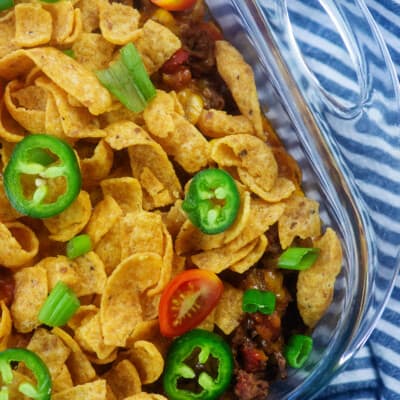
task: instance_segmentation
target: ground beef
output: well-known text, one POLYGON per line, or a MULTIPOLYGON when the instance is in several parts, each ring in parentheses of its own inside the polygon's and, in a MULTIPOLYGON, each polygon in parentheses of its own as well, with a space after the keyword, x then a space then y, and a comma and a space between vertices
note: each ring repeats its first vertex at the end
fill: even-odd
POLYGON ((234 392, 237 397, 242 400, 265 400, 269 392, 269 383, 262 379, 257 378, 256 374, 248 373, 241 369, 236 372, 236 383, 235 387, 234 392))

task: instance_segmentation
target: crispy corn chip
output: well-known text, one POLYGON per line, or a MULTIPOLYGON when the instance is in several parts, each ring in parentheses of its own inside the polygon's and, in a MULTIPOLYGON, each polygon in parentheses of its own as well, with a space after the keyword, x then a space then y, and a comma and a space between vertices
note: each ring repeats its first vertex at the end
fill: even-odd
POLYGON ((52 400, 106 400, 107 392, 106 381, 102 379, 100 379, 90 382, 80 385, 74 386, 74 387, 55 394, 52 396, 52 400))
POLYGON ((43 268, 47 271, 47 275, 49 291, 51 291, 57 283, 57 282, 61 281, 65 283, 70 287, 76 286, 78 284, 80 277, 76 271, 76 267, 74 262, 66 257, 61 255, 55 257, 47 257, 42 259, 36 266, 39 266, 43 268))
POLYGON ((15 15, 14 11, 11 11, 1 17, 0 18, 0 58, 10 53, 18 48, 18 47, 14 41, 15 31, 15 15))
POLYGON ((104 199, 97 204, 93 210, 91 217, 85 229, 86 233, 91 237, 92 244, 95 246, 104 235, 109 231, 119 218, 122 214, 122 210, 112 196, 106 195, 104 199))
POLYGON ((161 354, 156 347, 152 342, 143 340, 139 340, 134 343, 133 347, 129 350, 128 355, 129 360, 134 364, 139 374, 142 384, 149 384, 155 382, 161 375, 163 371, 164 365, 164 360, 161 354))
POLYGON ((256 239, 261 235, 268 230, 271 225, 278 221, 284 211, 285 206, 282 204, 269 204, 261 200, 256 199, 252 199, 251 204, 249 220, 248 224, 236 238, 227 244, 219 248, 202 252, 191 257, 192 262, 200 268, 211 270, 217 273, 229 267, 245 257, 253 250, 257 243, 256 239))
POLYGON ((109 174, 113 164, 114 154, 112 150, 109 146, 104 140, 100 140, 97 144, 94 151, 93 155, 89 157, 80 159, 80 165, 82 176, 83 184, 89 186, 96 184, 99 181, 107 177, 109 174))
POLYGON ((97 293, 98 294, 103 293, 107 278, 106 276, 105 267, 99 256, 95 252, 91 251, 75 259, 75 270, 79 277, 77 284, 72 287, 78 297, 97 293))
POLYGON ((209 250, 217 248, 235 239, 243 230, 247 224, 250 213, 250 193, 246 191, 241 191, 241 205, 236 219, 232 226, 225 231, 219 234, 211 235, 204 234, 198 229, 188 220, 183 224, 175 240, 175 249, 178 255, 192 254, 201 250, 209 250))
POLYGON ((254 187, 258 187, 265 191, 270 191, 273 187, 278 175, 278 166, 271 148, 264 142, 260 139, 254 136, 243 134, 216 139, 212 143, 211 158, 223 167, 237 166, 238 173, 242 182, 254 192, 254 187))
POLYGON ((102 126, 106 127, 111 124, 122 121, 131 121, 135 123, 135 124, 144 125, 143 118, 143 113, 136 113, 128 109, 118 102, 115 102, 112 109, 99 116, 101 120, 102 126))
POLYGON ((224 333, 228 335, 233 332, 234 329, 239 326, 241 320, 244 314, 242 309, 242 305, 243 291, 234 287, 228 283, 224 282, 224 290, 221 298, 215 309, 215 323, 224 333))
POLYGON ((138 29, 139 25, 140 13, 133 7, 118 3, 100 2, 99 23, 100 29, 103 36, 107 41, 117 45, 124 45, 135 40, 140 35, 141 31, 138 29))
POLYGON ((157 71, 181 46, 181 41, 176 35, 167 28, 160 24, 152 20, 148 20, 143 26, 141 34, 134 42, 143 60, 143 62, 149 75, 150 75, 157 71))
POLYGON ((332 300, 336 277, 340 272, 342 264, 342 250, 340 241, 335 232, 329 227, 322 237, 314 241, 313 246, 320 249, 320 253, 316 262, 310 268, 299 273, 297 284, 297 302, 299 311, 305 324, 311 328, 314 327, 326 311, 332 300))
POLYGON ((73 387, 72 377, 66 364, 64 364, 61 369, 61 370, 52 380, 52 393, 55 393, 69 389, 69 388, 73 387))
POLYGON ((320 235, 321 227, 321 223, 318 211, 319 207, 319 203, 315 201, 302 196, 293 195, 285 202, 286 206, 283 214, 280 218, 278 223, 279 237, 282 249, 286 249, 292 242, 294 238, 298 236, 302 239, 317 237, 320 235))
POLYGON ((104 39, 102 35, 97 33, 87 33, 83 32, 73 44, 72 47, 76 60, 82 65, 90 71, 94 71, 107 68, 112 58, 115 47, 112 43, 104 39))
POLYGON ((252 251, 246 256, 243 259, 236 262, 230 266, 230 270, 231 270, 237 273, 241 273, 241 274, 245 272, 253 266, 260 260, 264 253, 268 245, 268 240, 265 235, 261 235, 257 240, 256 238, 256 244, 252 251))
POLYGON ((72 330, 76 330, 82 323, 85 319, 90 319, 95 316, 98 312, 98 308, 95 304, 92 304, 88 305, 81 305, 74 315, 69 319, 68 323, 68 327, 72 329, 72 330))
POLYGON ((37 255, 39 248, 39 241, 34 231, 27 226, 19 222, 7 222, 5 223, 0 223, 0 264, 9 268, 15 268, 23 266, 30 262, 37 255))
POLYGON ((168 349, 170 345, 170 340, 163 336, 160 332, 158 319, 154 319, 150 320, 146 320, 138 323, 128 339, 126 347, 129 348, 133 348, 135 341, 151 341, 165 358, 168 349))
POLYGON ((149 293, 154 290, 156 289, 154 288, 155 289, 151 289, 142 296, 140 297, 140 301, 142 310, 142 314, 143 318, 144 321, 149 320, 153 320, 157 318, 158 316, 159 305, 161 297, 161 293, 157 294, 150 295, 149 293))
POLYGON ((160 272, 160 277, 155 287, 150 289, 147 293, 148 296, 152 296, 160 294, 161 292, 166 286, 170 280, 172 275, 172 270, 174 259, 174 255, 172 238, 164 224, 162 226, 164 247, 162 256, 163 258, 163 264, 162 268, 160 272))
POLYGON ((187 220, 187 218, 182 208, 182 199, 177 200, 173 206, 171 206, 167 212, 162 214, 163 221, 168 231, 173 239, 175 239, 181 229, 183 225, 187 220))
POLYGON ((14 43, 21 47, 32 47, 45 44, 49 42, 52 34, 52 19, 51 14, 44 9, 40 3, 21 3, 16 5, 14 9, 15 13, 15 32, 14 43))
POLYGON ((139 182, 137 179, 129 177, 125 177, 121 178, 111 178, 103 180, 100 184, 104 197, 109 196, 113 197, 123 212, 124 214, 131 213, 136 213, 142 211, 142 190, 139 182))
POLYGON ((7 384, 9 400, 10 399, 21 400, 25 400, 27 396, 23 396, 19 390, 19 386, 23 383, 29 383, 33 385, 34 387, 35 383, 35 379, 34 379, 29 376, 22 373, 17 370, 12 370, 13 378, 12 382, 8 385, 7 384))
POLYGON ((107 345, 104 341, 101 329, 100 318, 100 314, 98 313, 90 318, 85 318, 80 326, 75 330, 75 334, 74 338, 84 350, 90 353, 95 353, 99 359, 104 359, 110 356, 115 349, 115 346, 111 345, 107 345))
POLYGON ((58 215, 43 220, 44 224, 50 233, 50 237, 52 240, 65 242, 70 240, 82 230, 89 220, 91 213, 91 204, 89 195, 86 191, 81 191, 77 198, 68 208, 58 215))
POLYGON ((47 100, 45 114, 45 132, 57 137, 68 142, 72 142, 72 139, 67 137, 64 132, 59 111, 57 107, 56 101, 54 95, 48 91, 47 96, 47 100))
POLYGON ((109 109, 111 105, 111 94, 100 84, 95 75, 87 70, 72 58, 53 48, 34 48, 25 52, 45 74, 59 86, 69 94, 76 98, 82 104, 89 109, 92 114, 97 115, 109 109))
POLYGON ((225 112, 226 111, 210 109, 208 110, 203 110, 200 115, 197 124, 201 132, 206 136, 213 138, 218 138, 230 135, 241 134, 254 134, 254 128, 250 120, 246 117, 242 115, 230 115, 225 112))
POLYGON ((45 128, 46 92, 39 87, 33 86, 24 87, 22 82, 15 80, 8 83, 5 89, 4 98, 5 106, 12 117, 23 127, 28 131, 35 133, 40 132, 45 132, 45 128))
POLYGON ((74 27, 74 10, 72 2, 62 1, 63 2, 51 3, 42 3, 43 8, 50 13, 52 20, 52 26, 53 26, 51 38, 51 44, 58 45, 63 44, 68 37, 72 34, 74 27))
MULTIPOLYGON (((265 191, 257 185, 252 185, 250 189, 256 194, 264 200, 272 203, 279 202, 288 198, 293 194, 296 189, 295 184, 290 180, 286 178, 282 177, 277 177, 274 185, 270 191, 265 191)), ((242 178, 242 174, 240 171, 239 174, 242 178)))
POLYGON ((45 363, 49 369, 52 378, 54 379, 61 371, 70 353, 70 350, 59 337, 55 335, 43 328, 37 328, 34 332, 32 337, 27 347, 30 350, 36 353, 45 363))
POLYGON ((258 98, 253 72, 250 66, 244 60, 241 54, 231 44, 226 41, 221 40, 216 42, 215 47, 215 52, 218 71, 230 90, 235 101, 241 113, 251 121, 254 127, 257 136, 264 140, 265 136, 263 130, 261 113, 258 98))
POLYGON ((6 195, 2 178, 0 178, 0 222, 9 222, 18 218, 20 215, 11 205, 6 195))
POLYGON ((66 364, 71 374, 72 381, 76 385, 86 383, 92 380, 96 377, 96 372, 86 356, 81 349, 79 345, 69 334, 59 327, 54 327, 52 333, 56 335, 70 348, 71 352, 67 360, 66 359, 66 364))
POLYGON ((131 396, 127 397, 123 400, 168 400, 167 398, 161 395, 157 394, 142 392, 131 396))
POLYGON ((193 173, 198 171, 202 168, 206 166, 210 159, 210 147, 209 143, 194 125, 193 125, 184 117, 177 113, 171 114, 174 125, 174 131, 164 138, 155 137, 155 140, 161 145, 168 155, 169 155, 189 173, 193 173))
POLYGON ((105 129, 107 135, 105 139, 112 149, 116 150, 120 150, 136 144, 138 143, 138 139, 141 142, 147 138, 148 136, 147 132, 143 130, 140 126, 133 122, 128 120, 122 120, 108 125, 105 129))
POLYGON ((96 254, 100 257, 104 264, 106 273, 109 276, 112 272, 118 265, 121 261, 121 254, 122 250, 121 243, 121 238, 120 219, 118 219, 108 232, 103 236, 97 244, 95 250, 96 254))
POLYGON ((110 387, 117 400, 123 400, 129 396, 140 393, 142 389, 142 385, 140 377, 135 365, 133 365, 131 361, 125 359, 114 365, 112 367, 108 372, 103 375, 103 378, 106 379, 107 383, 110 387))
POLYGON ((46 88, 53 96, 59 114, 61 118, 61 125, 65 135, 74 139, 96 137, 105 137, 105 132, 101 129, 99 129, 99 121, 90 113, 86 107, 79 107, 71 106, 68 100, 68 94, 58 86, 50 81, 49 78, 41 77, 36 80, 36 84, 41 87, 46 88))
POLYGON ((133 254, 145 252, 152 252, 162 256, 164 251, 164 243, 163 224, 161 215, 143 211, 138 213, 130 213, 125 215, 121 220, 122 252, 122 260, 133 254))
MULTIPOLYGON (((14 120, 8 111, 6 106, 4 100, 0 100, 0 138, 8 142, 4 143, 15 143, 21 141, 27 132, 25 129, 14 120)), ((2 157, 3 161, 4 163, 4 157, 2 157)))
POLYGON ((93 32, 99 28, 99 0, 80 0, 74 5, 79 9, 81 13, 82 24, 82 28, 84 32, 93 32))
POLYGON ((101 301, 100 312, 103 335, 106 344, 120 346, 124 346, 127 339, 137 324, 142 321, 142 310, 140 302, 140 296, 149 288, 155 285, 159 278, 162 267, 162 257, 154 253, 137 253, 127 258, 121 262, 108 279, 101 301))
POLYGON ((176 103, 174 98, 171 93, 167 93, 161 90, 157 90, 157 94, 148 104, 143 113, 143 117, 148 130, 153 136, 161 138, 166 138, 174 132, 175 128, 175 124, 172 115, 176 110, 176 103))
POLYGON ((205 269, 210 270, 216 273, 219 273, 228 268, 232 265, 235 264, 249 255, 253 251, 257 244, 257 239, 255 239, 250 242, 244 245, 238 249, 233 250, 231 246, 227 245, 219 248, 199 253, 192 256, 191 259, 194 264, 201 269, 205 269))
POLYGON ((137 144, 129 147, 128 150, 132 172, 133 176, 141 182, 143 191, 143 208, 147 210, 172 204, 179 198, 182 191, 181 185, 177 177, 173 167, 165 152, 159 144, 152 140, 148 136, 138 137, 137 144), (156 195, 165 191, 169 196, 164 203, 155 201, 157 199, 156 195), (154 179, 158 181, 160 187, 154 194, 154 179), (149 181, 149 172, 155 178, 149 181))
POLYGON ((140 181, 143 187, 147 192, 151 199, 152 203, 150 206, 145 201, 144 208, 152 209, 153 208, 162 207, 171 203, 173 200, 169 191, 157 177, 148 167, 144 167, 140 176, 140 181))
POLYGON ((112 103, 111 94, 100 83, 94 74, 81 65, 75 60, 57 49, 49 47, 39 47, 27 50, 18 50, 11 53, 1 59, 0 66, 0 77, 7 79, 12 79, 31 70, 34 65, 38 66, 52 81, 66 92, 75 98, 88 109, 94 115, 98 115, 110 109, 112 103))
POLYGON ((0 303, 1 310, 0 331, 0 351, 2 351, 6 349, 7 348, 8 340, 11 334, 12 326, 12 322, 11 315, 10 311, 7 306, 3 300, 1 300, 0 303))

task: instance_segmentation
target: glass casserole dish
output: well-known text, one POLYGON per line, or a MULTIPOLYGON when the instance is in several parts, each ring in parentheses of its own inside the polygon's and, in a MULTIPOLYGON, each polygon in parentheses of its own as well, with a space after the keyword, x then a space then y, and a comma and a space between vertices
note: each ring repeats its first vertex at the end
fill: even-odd
MULTIPOLYGON (((304 188, 307 195, 319 201, 324 222, 334 227, 341 236, 344 249, 344 268, 336 283, 334 300, 326 315, 314 330, 315 347, 311 358, 302 370, 290 370, 288 379, 272 385, 270 399, 312 398, 322 391, 370 336, 390 295, 399 267, 399 256, 396 247, 388 251, 388 242, 398 243, 398 237, 382 228, 382 219, 398 223, 400 215, 396 207, 400 197, 393 192, 390 201, 393 207, 380 204, 373 198, 384 196, 384 187, 373 190, 369 184, 376 178, 371 171, 383 164, 388 153, 393 156, 390 161, 391 172, 390 179, 395 189, 398 184, 400 162, 386 146, 398 147, 399 140, 395 133, 399 126, 399 97, 396 75, 384 43, 364 3, 357 1, 334 1, 324 0, 308 2, 323 23, 333 23, 335 31, 332 39, 332 31, 328 28, 310 34, 305 26, 297 27, 299 33, 303 29, 302 44, 296 40, 290 16, 291 10, 295 17, 301 14, 301 2, 271 1, 258 0, 238 2, 234 1, 214 0, 207 2, 213 16, 219 23, 228 39, 240 50, 245 58, 254 67, 261 104, 289 151, 299 163, 304 175, 304 188), (305 32, 338 50, 340 54, 349 54, 351 62, 347 78, 352 89, 347 90, 328 91, 324 85, 331 77, 323 75, 324 69, 318 75, 318 62, 311 68, 313 46, 304 44, 305 32), (303 55, 308 49, 311 56, 307 61, 303 55), (376 149, 367 146, 372 142, 376 149)), ((342 65, 334 58, 337 53, 332 56, 334 69, 342 65)))

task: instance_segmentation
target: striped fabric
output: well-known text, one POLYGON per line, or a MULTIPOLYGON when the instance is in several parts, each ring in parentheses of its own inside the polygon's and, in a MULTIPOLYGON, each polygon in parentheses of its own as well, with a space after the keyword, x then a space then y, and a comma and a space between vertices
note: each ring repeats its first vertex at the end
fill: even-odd
MULTIPOLYGON (((371 137, 371 142, 360 141, 356 138, 336 137, 345 160, 357 179, 373 224, 379 238, 379 261, 382 268, 394 266, 399 250, 400 225, 392 222, 392 215, 398 222, 400 211, 400 203, 393 203, 394 194, 400 193, 399 176, 400 171, 396 167, 400 159, 400 130, 395 136, 371 137), (377 163, 373 160, 378 147, 387 153, 386 162, 377 163)), ((400 399, 400 278, 397 278, 392 295, 375 330, 366 344, 356 355, 348 365, 320 395, 318 399, 350 400, 400 399)), ((288 0, 289 12, 297 41, 308 63, 323 87, 343 102, 357 99, 357 88, 354 71, 348 54, 343 51, 342 44, 331 22, 319 4, 319 0, 288 0)), ((398 76, 400 76, 400 2, 391 0, 365 0, 368 8, 380 29, 396 67, 398 76)))

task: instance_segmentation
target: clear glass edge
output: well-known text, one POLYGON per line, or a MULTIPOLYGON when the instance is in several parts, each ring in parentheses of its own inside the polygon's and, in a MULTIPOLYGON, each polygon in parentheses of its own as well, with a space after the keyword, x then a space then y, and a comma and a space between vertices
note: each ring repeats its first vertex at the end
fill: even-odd
MULTIPOLYGON (((365 344, 375 327, 391 294, 394 284, 394 278, 379 306, 372 307, 373 312, 366 316, 365 311, 372 308, 368 307, 374 298, 368 298, 368 294, 373 289, 374 281, 373 272, 370 268, 367 272, 368 277, 366 280, 368 287, 364 289, 360 301, 361 306, 355 323, 347 326, 348 330, 336 344, 337 348, 346 348, 345 352, 337 353, 331 351, 330 356, 309 375, 304 383, 288 394, 287 399, 294 399, 300 396, 315 397, 345 366, 355 353, 365 344)), ((252 42, 258 54, 267 54, 262 50, 269 49, 274 58, 266 61, 273 85, 279 90, 287 111, 297 127, 302 133, 301 137, 303 141, 308 137, 309 131, 299 116, 298 102, 310 111, 292 78, 290 71, 282 57, 279 45, 269 29, 267 37, 260 35, 252 38, 252 42), (285 99, 297 99, 297 103, 285 101, 285 99)), ((336 172, 338 179, 342 181, 358 215, 359 223, 359 230, 365 238, 364 244, 365 248, 361 250, 369 265, 375 265, 376 251, 374 244, 374 232, 356 185, 334 142, 324 130, 324 126, 312 116, 312 123, 319 132, 320 139, 330 163, 336 172)), ((255 3, 251 1, 237 2, 231 8, 240 15, 248 35, 252 35, 256 32, 260 32, 260 20, 255 21, 260 18, 264 28, 268 26, 262 16, 255 3)), ((365 5, 358 2, 363 14, 371 28, 384 57, 387 65, 389 75, 392 81, 398 104, 400 104, 398 91, 395 84, 396 76, 383 40, 377 32, 374 22, 365 5)), ((396 266, 393 270, 393 278, 397 275, 400 268, 399 255, 396 266)), ((229 2, 217 0, 220 4, 229 2)), ((318 161, 314 167, 318 168, 318 161)), ((213 5, 209 4, 212 11, 213 5)))

